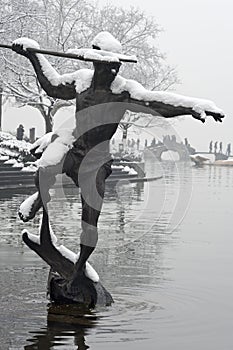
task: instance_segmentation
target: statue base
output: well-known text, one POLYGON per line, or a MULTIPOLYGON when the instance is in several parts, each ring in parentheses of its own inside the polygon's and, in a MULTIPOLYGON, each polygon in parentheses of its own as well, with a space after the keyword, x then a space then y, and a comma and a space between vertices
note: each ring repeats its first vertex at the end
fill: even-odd
POLYGON ((77 288, 71 292, 69 289, 67 280, 51 270, 50 271, 48 281, 48 291, 47 293, 50 300, 51 301, 57 304, 77 304, 82 305, 88 308, 93 308, 97 306, 109 306, 114 302, 111 295, 100 282, 94 282, 90 279, 84 275, 80 277, 78 283, 77 288))

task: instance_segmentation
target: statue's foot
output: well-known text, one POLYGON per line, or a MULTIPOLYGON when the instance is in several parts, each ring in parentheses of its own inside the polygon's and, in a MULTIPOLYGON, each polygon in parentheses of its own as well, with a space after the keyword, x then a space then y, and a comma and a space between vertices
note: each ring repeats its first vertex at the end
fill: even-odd
POLYGON ((75 278, 68 282, 66 286, 67 296, 72 300, 77 303, 88 305, 89 307, 93 307, 96 303, 96 291, 93 282, 83 274, 80 274, 75 276, 75 278))
POLYGON ((18 214, 20 218, 23 222, 27 222, 35 217, 35 216, 37 212, 43 205, 43 203, 40 195, 39 192, 37 192, 35 193, 29 197, 21 204, 18 214))

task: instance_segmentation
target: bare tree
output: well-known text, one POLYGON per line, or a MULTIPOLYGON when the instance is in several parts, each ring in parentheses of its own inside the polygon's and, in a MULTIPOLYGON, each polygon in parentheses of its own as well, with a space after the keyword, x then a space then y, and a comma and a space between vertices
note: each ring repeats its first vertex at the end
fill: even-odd
MULTIPOLYGON (((124 64, 121 69, 125 77, 135 78, 148 88, 164 90, 170 87, 177 79, 174 70, 165 64, 165 58, 155 46, 155 42, 161 30, 152 18, 148 17, 140 10, 133 8, 128 10, 111 5, 107 5, 99 8, 96 3, 86 0, 4 0, 0 12, 0 41, 9 43, 16 38, 23 36, 29 37, 39 42, 42 47, 64 52, 71 48, 77 48, 89 46, 93 37, 100 31, 106 30, 112 33, 122 44, 125 53, 137 55, 139 61, 136 65, 124 64)), ((29 105, 39 110, 45 121, 46 132, 52 131, 53 119, 58 110, 63 107, 71 104, 71 102, 54 99, 47 96, 40 86, 34 72, 26 60, 9 51, 0 50, 1 75, 0 84, 3 88, 6 96, 15 98, 15 102, 19 107, 29 105)), ((62 58, 50 58, 50 62, 63 74, 80 68, 83 64, 62 58)))
MULTIPOLYGON (((28 0, 18 2, 12 2, 12 6, 1 17, 0 23, 2 30, 1 38, 8 42, 13 40, 18 37, 23 36, 30 37, 39 42, 45 47, 60 51, 65 51, 70 35, 81 17, 81 14, 77 17, 74 10, 80 3, 84 9, 84 1, 80 0, 52 0, 35 2, 28 0)), ((5 94, 10 97, 14 97, 16 105, 20 107, 28 105, 39 110, 44 119, 46 133, 52 130, 54 116, 60 108, 71 105, 70 101, 63 101, 49 97, 42 89, 34 72, 26 60, 10 52, 1 52, 1 66, 5 68, 1 70, 1 79, 5 94)), ((53 58, 51 61, 53 65, 65 72, 69 70, 68 62, 59 58, 53 58)))

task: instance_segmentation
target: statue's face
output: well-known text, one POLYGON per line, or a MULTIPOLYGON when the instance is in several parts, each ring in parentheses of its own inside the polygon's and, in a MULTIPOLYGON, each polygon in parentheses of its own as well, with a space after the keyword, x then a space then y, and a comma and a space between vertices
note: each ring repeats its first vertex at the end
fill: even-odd
POLYGON ((121 63, 115 62, 117 63, 104 63, 100 62, 96 63, 95 61, 94 65, 95 71, 97 74, 98 78, 99 78, 107 83, 109 82, 110 83, 114 80, 119 70, 121 63))

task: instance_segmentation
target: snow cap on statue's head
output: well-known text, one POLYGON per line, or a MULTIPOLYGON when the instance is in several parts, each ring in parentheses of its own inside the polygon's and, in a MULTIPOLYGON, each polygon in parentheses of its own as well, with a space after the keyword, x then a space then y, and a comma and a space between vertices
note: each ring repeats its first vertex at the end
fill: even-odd
POLYGON ((106 31, 102 31, 95 36, 92 42, 92 46, 94 49, 98 49, 115 53, 122 53, 122 46, 120 42, 110 33, 106 31))

